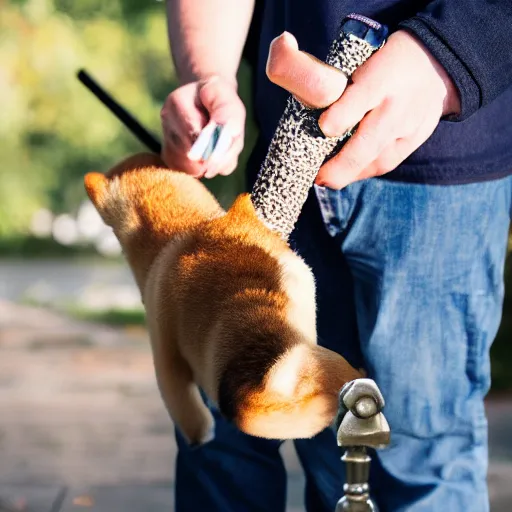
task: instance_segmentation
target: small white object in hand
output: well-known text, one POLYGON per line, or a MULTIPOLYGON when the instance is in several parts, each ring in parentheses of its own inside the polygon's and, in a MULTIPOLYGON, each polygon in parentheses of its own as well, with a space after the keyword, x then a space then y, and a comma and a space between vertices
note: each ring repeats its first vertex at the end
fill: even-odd
POLYGON ((213 159, 217 161, 225 154, 231 145, 232 139, 227 130, 225 130, 223 125, 212 122, 205 126, 192 146, 187 155, 190 160, 195 161, 206 161, 213 156, 213 159))

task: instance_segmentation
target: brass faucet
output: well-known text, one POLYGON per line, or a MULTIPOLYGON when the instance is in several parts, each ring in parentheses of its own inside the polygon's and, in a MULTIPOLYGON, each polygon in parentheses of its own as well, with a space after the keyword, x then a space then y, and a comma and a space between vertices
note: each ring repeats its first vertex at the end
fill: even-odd
POLYGON ((378 507, 370 496, 369 477, 371 458, 368 453, 368 449, 378 449, 386 447, 390 441, 390 428, 382 412, 385 402, 383 397, 376 383, 370 379, 363 378, 354 380, 346 384, 340 391, 338 415, 336 419, 337 437, 337 444, 345 452, 341 458, 346 468, 346 482, 344 486, 344 495, 337 504, 335 512, 378 512, 378 507))

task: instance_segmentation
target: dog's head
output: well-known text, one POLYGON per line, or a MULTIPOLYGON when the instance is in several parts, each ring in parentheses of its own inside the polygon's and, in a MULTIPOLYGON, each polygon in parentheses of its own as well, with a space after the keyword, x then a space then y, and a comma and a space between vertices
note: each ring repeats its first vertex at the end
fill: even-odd
POLYGON ((170 171, 166 167, 163 161, 156 155, 148 153, 143 153, 129 157, 104 174, 93 172, 87 174, 84 179, 85 187, 89 197, 106 224, 113 228, 116 235, 122 243, 126 237, 135 231, 143 224, 147 224, 146 228, 150 227, 148 220, 159 217, 152 211, 155 207, 162 206, 159 201, 163 189, 162 182, 168 180, 170 171))
POLYGON ((105 174, 93 172, 87 174, 84 180, 87 193, 105 223, 112 228, 140 283, 153 259, 169 241, 180 235, 186 234, 199 225, 223 213, 222 209, 214 197, 200 181, 185 173, 169 169, 157 155, 146 153, 130 156, 105 174))

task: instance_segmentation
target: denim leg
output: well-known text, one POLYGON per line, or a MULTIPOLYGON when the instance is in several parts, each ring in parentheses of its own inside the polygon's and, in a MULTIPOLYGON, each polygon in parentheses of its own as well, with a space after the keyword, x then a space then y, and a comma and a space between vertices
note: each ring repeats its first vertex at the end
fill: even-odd
MULTIPOLYGON (((387 400, 386 413, 393 432, 392 446, 373 460, 372 487, 383 512, 406 510, 412 512, 447 510, 451 512, 484 512, 489 509, 485 482, 487 451, 483 398, 489 386, 489 348, 499 323, 503 293, 502 276, 511 199, 511 179, 453 187, 430 187, 371 180, 353 185, 341 192, 328 191, 321 208, 331 237, 327 237, 313 200, 309 200, 292 242, 313 269, 317 282, 319 343, 341 353, 355 366, 364 364, 383 391, 387 400)), ((222 511, 282 511, 285 498, 285 472, 278 450, 280 444, 243 435, 217 416, 216 439, 199 449, 189 449, 178 434, 179 452, 177 461, 176 512, 201 510, 222 511)), ((331 512, 342 491, 343 473, 332 431, 327 430, 310 440, 300 440, 294 443, 307 475, 306 504, 308 512, 331 512)))
POLYGON ((286 475, 284 465, 279 450, 280 442, 261 439, 244 434, 221 417, 217 411, 213 410, 216 422, 214 439, 202 446, 190 448, 177 430, 176 435, 178 446, 178 455, 176 461, 175 512, 284 512, 286 499, 286 475))
MULTIPOLYGON (((191 449, 177 431, 178 454, 176 462, 175 503, 175 512, 283 512, 285 508, 286 492, 286 474, 279 450, 281 443, 255 438, 241 433, 213 410, 216 422, 215 438, 204 446, 191 449)), ((291 244, 312 268, 319 288, 322 292, 317 298, 317 320, 319 336, 319 343, 341 353, 356 367, 362 366, 363 360, 359 346, 351 274, 337 244, 327 233, 313 191, 298 222, 298 227, 292 235, 291 244)), ((305 499, 307 512, 333 512, 335 505, 342 493, 344 478, 340 456, 333 431, 327 429, 311 440, 296 440, 295 446, 305 471, 306 481, 305 499)))
MULTIPOLYGON (((318 343, 343 355, 355 368, 363 367, 363 359, 360 349, 355 307, 353 298, 354 292, 350 270, 336 240, 328 235, 313 191, 305 205, 295 230, 290 240, 293 247, 311 268, 315 276, 317 291, 317 315, 318 343)), ((327 429, 313 438, 295 441, 295 448, 304 470, 306 480, 305 505, 307 512, 333 512, 336 504, 343 493, 344 473, 339 451, 333 429, 327 429)))
POLYGON ((375 179, 354 184, 339 192, 320 189, 322 208, 330 233, 338 242, 351 270, 360 343, 369 375, 377 381, 387 401, 385 413, 392 429, 392 443, 388 450, 379 451, 373 465, 372 488, 382 512, 428 512, 442 510, 453 512, 484 512, 489 510, 486 482, 487 460, 487 430, 483 399, 490 386, 489 350, 500 323, 503 297, 503 273, 512 195, 512 178, 483 183, 448 187, 404 184, 375 179))

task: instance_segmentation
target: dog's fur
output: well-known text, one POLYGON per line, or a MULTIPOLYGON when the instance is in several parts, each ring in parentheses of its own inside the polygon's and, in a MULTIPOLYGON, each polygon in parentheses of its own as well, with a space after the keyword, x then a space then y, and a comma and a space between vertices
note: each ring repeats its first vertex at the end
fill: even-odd
POLYGON ((172 419, 190 443, 201 443, 209 439, 213 426, 213 419, 199 392, 200 387, 222 412, 244 432, 260 437, 281 439, 313 436, 331 423, 336 412, 338 391, 344 383, 361 376, 340 355, 316 345, 315 285, 311 270, 277 235, 265 227, 257 217, 248 194, 240 195, 226 213, 202 183, 186 174, 169 170, 156 155, 140 154, 129 158, 104 175, 90 172, 85 178, 86 191, 105 222, 112 227, 121 244, 141 292, 146 311, 158 384, 164 401, 172 419))

